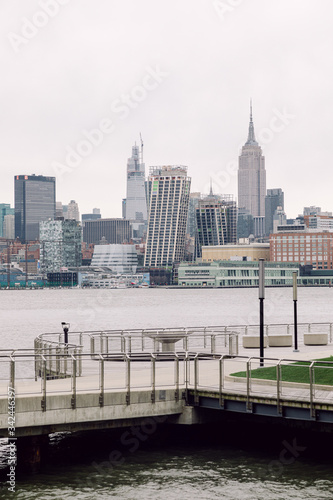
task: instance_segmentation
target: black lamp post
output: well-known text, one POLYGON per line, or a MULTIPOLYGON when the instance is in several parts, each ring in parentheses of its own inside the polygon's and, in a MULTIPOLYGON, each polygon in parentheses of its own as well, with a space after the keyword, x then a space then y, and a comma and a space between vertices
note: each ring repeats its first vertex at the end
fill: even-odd
POLYGON ((68 344, 68 333, 70 325, 69 323, 63 322, 61 323, 64 333, 64 343, 67 344, 68 344))
POLYGON ((294 311, 294 352, 299 352, 298 348, 297 329, 297 275, 297 271, 293 271, 293 291, 294 311))
POLYGON ((264 259, 259 259, 259 290, 260 312, 260 367, 264 366, 264 309, 265 287, 265 274, 264 259))

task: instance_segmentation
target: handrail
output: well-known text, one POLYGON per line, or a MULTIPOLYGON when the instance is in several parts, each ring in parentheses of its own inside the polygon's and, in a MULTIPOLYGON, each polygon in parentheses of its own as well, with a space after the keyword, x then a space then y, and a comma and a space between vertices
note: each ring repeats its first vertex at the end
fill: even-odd
MULTIPOLYGON (((78 385, 80 372, 79 367, 84 362, 84 375, 98 374, 98 382, 92 391, 99 393, 99 406, 103 407, 105 403, 105 362, 114 360, 118 363, 109 365, 111 370, 118 369, 120 358, 125 364, 125 382, 120 378, 123 384, 116 389, 123 388, 125 392, 127 405, 131 404, 131 376, 135 369, 134 362, 137 358, 134 353, 99 353, 97 363, 91 360, 90 354, 81 352, 67 353, 59 361, 59 354, 35 353, 28 352, 4 355, 0 356, 0 363, 9 363, 8 385, 13 388, 17 387, 17 396, 27 394, 41 396, 41 411, 47 411, 47 396, 54 394, 63 386, 64 391, 71 394, 71 408, 75 409, 78 391, 83 385, 78 385), (38 376, 42 384, 38 387, 32 382, 25 391, 24 379, 16 378, 16 372, 20 374, 20 363, 30 362, 32 367, 37 358, 40 369, 38 376), (70 382, 70 387, 58 383, 54 386, 49 374, 50 367, 54 366, 54 360, 58 361, 55 371, 61 371, 59 364, 64 365, 67 359, 67 375, 70 382)), ((253 397, 259 394, 265 394, 265 390, 260 393, 261 384, 256 384, 256 380, 252 377, 253 366, 260 361, 260 356, 234 356, 221 353, 209 354, 203 352, 191 353, 163 353, 151 352, 147 360, 151 362, 143 367, 151 370, 150 381, 142 386, 151 391, 151 401, 155 404, 158 387, 164 388, 163 382, 156 378, 157 365, 161 367, 162 360, 168 362, 171 371, 173 362, 174 378, 173 383, 175 400, 179 401, 180 377, 180 363, 183 363, 185 379, 182 383, 187 395, 189 388, 193 389, 194 399, 194 405, 199 403, 200 378, 201 366, 205 367, 208 360, 216 360, 218 365, 215 378, 208 379, 208 383, 217 394, 221 407, 223 407, 225 396, 232 382, 226 376, 226 361, 237 361, 246 363, 246 387, 239 389, 246 396, 246 409, 251 412, 253 397), (194 381, 190 380, 190 373, 194 373, 194 381)), ((311 417, 315 419, 316 403, 321 401, 321 391, 316 392, 315 373, 315 368, 319 366, 328 367, 333 370, 333 361, 314 361, 283 358, 282 359, 267 357, 264 362, 276 365, 276 385, 272 384, 278 410, 278 414, 282 413, 283 401, 297 395, 297 387, 285 386, 282 380, 282 368, 284 364, 298 365, 305 362, 309 370, 309 395, 305 400, 309 403, 311 417), (288 387, 288 393, 282 395, 282 387, 288 387)), ((1 398, 6 397, 3 392, 1 398)), ((203 371, 204 376, 208 373, 203 371)))

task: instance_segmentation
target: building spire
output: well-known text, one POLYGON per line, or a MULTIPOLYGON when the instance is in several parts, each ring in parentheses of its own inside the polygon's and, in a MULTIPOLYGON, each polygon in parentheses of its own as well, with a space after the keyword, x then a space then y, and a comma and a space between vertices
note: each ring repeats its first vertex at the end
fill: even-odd
POLYGON ((212 182, 212 178, 210 178, 210 191, 209 196, 213 196, 212 182))
POLYGON ((250 120, 249 127, 248 138, 246 144, 247 145, 258 145, 258 144, 255 138, 254 129, 253 119, 252 114, 252 98, 250 101, 250 120))

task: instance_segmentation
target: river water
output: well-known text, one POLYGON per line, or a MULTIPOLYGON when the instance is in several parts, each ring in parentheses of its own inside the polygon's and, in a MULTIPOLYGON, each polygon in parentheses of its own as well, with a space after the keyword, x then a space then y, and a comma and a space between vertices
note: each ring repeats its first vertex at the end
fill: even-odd
MULTIPOLYGON (((131 447, 123 445, 124 430, 79 435, 61 434, 51 435, 48 461, 40 475, 19 478, 15 494, 9 493, 5 484, 0 490, 0 498, 37 499, 168 499, 240 499, 244 500, 333 499, 332 454, 332 440, 315 439, 316 443, 308 443, 306 434, 299 436, 296 431, 254 427, 250 438, 243 431, 242 422, 235 420, 197 429, 171 429, 162 425, 148 431, 131 447)), ((44 332, 61 332, 61 321, 70 322, 70 331, 110 329, 250 324, 258 323, 259 304, 257 289, 179 289, 126 289, 112 290, 75 289, 71 290, 21 290, 0 292, 1 337, 1 349, 32 348, 34 337, 44 332)), ((298 294, 298 314, 300 322, 333 322, 333 288, 300 288, 298 294)), ((293 323, 292 289, 288 288, 266 289, 265 310, 265 323, 293 323)))

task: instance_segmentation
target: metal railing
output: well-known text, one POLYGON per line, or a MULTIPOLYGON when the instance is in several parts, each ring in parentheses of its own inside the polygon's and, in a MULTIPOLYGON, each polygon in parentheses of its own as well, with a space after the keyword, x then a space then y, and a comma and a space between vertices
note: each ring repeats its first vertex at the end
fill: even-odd
POLYGON ((8 371, 7 376, 0 379, 0 399, 7 396, 8 388, 14 389, 16 396, 41 396, 41 410, 46 411, 47 407, 47 397, 58 394, 71 394, 71 408, 76 408, 77 395, 81 393, 97 393, 99 406, 104 406, 105 392, 113 393, 125 390, 125 402, 130 405, 131 392, 137 390, 151 390, 151 401, 156 402, 156 390, 167 389, 174 389, 174 400, 180 400, 180 388, 185 388, 185 357, 176 353, 150 353, 148 361, 141 363, 137 363, 137 358, 125 353, 120 357, 119 353, 105 355, 98 354, 98 363, 91 360, 90 354, 76 353, 64 353, 62 363, 67 367, 66 378, 62 377, 58 378, 50 376, 50 367, 53 368, 58 363, 58 354, 40 353, 31 352, 22 354, 15 352, 11 354, 0 356, 0 366, 5 363, 8 371), (36 364, 38 368, 37 377, 34 371, 36 364), (83 370, 83 375, 78 369, 79 364, 83 370))
MULTIPOLYGON (((78 345, 83 352, 89 352, 93 356, 97 355, 117 352, 122 353, 143 353, 158 352, 162 351, 162 341, 163 337, 168 337, 169 341, 174 341, 176 345, 177 350, 190 351, 196 350, 209 353, 217 352, 232 355, 237 355, 239 350, 238 333, 231 328, 224 326, 217 326, 211 327, 194 327, 182 328, 184 327, 150 329, 111 330, 76 332, 69 332, 68 337, 71 345, 78 345)), ((35 340, 41 343, 45 343, 46 348, 50 345, 55 346, 62 342, 64 337, 63 334, 55 333, 43 333, 35 340)))
MULTIPOLYGON (((172 389, 175 401, 180 398, 180 391, 193 390, 195 403, 199 401, 199 391, 208 390, 217 393, 222 407, 226 393, 245 395, 249 409, 252 397, 265 396, 275 399, 280 412, 284 401, 297 400, 309 402, 312 416, 317 402, 333 404, 333 386, 322 384, 319 377, 324 370, 329 370, 330 378, 333 382, 333 362, 264 358, 265 367, 271 367, 275 374, 274 380, 258 379, 254 370, 259 367, 260 357, 240 356, 238 352, 239 337, 258 332, 258 325, 233 325, 184 328, 113 330, 69 333, 69 344, 64 344, 63 334, 55 333, 43 334, 36 338, 34 349, 0 350, 0 400, 7 396, 8 387, 15 388, 17 396, 41 396, 41 410, 47 411, 47 397, 58 394, 70 395, 70 407, 75 409, 78 395, 88 392, 98 394, 98 406, 104 406, 107 393, 121 393, 123 404, 130 404, 132 391, 147 390, 151 392, 151 401, 155 403, 157 390, 172 389), (307 362, 308 380, 300 384, 284 381, 285 370, 295 370, 307 362), (170 351, 164 352, 162 343, 165 336, 174 346, 170 351), (243 370, 243 377, 232 375, 243 370)), ((332 323, 302 323, 298 325, 300 333, 327 333, 329 342, 332 342, 332 323)), ((265 335, 287 334, 293 325, 265 325, 265 335)))
MULTIPOLYGON (((226 326, 216 325, 204 327, 186 327, 139 329, 128 329, 76 332, 69 332, 70 345, 79 347, 81 352, 90 352, 93 356, 106 353, 112 353, 116 351, 121 353, 158 352, 162 350, 162 345, 159 339, 165 335, 170 336, 174 335, 177 350, 205 352, 210 354, 217 353, 233 355, 239 355, 239 338, 248 335, 259 335, 259 325, 249 325, 230 325, 226 326)), ((322 323, 298 323, 298 336, 300 345, 302 345, 304 333, 322 333, 327 334, 328 343, 333 343, 333 323, 324 322, 322 323)), ((264 331, 266 336, 292 334, 295 326, 291 323, 283 324, 265 324, 264 331)), ((44 343, 46 347, 54 347, 63 341, 63 334, 57 333, 43 333, 35 340, 44 343)))
MULTIPOLYGON (((71 375, 68 365, 69 356, 73 355, 76 356, 82 353, 83 347, 81 344, 67 343, 62 342, 60 336, 59 337, 58 341, 46 340, 40 337, 37 337, 34 342, 34 351, 36 355, 35 362, 35 377, 41 376, 42 370, 46 370, 47 378, 65 378, 71 375), (38 355, 45 355, 45 365, 41 362, 42 358, 38 355)), ((77 374, 79 377, 82 373, 82 367, 80 361, 77 365, 77 374)))
POLYGON ((314 404, 319 402, 333 405, 333 361, 316 360, 316 361, 288 359, 265 358, 265 367, 275 369, 275 377, 271 379, 271 374, 261 378, 255 378, 254 371, 260 368, 260 357, 249 357, 243 356, 231 357, 223 354, 215 363, 215 367, 210 364, 210 374, 215 368, 215 378, 214 383, 207 382, 207 374, 201 365, 207 363, 208 357, 203 354, 197 354, 193 362, 193 382, 188 384, 194 391, 194 400, 198 401, 199 391, 208 390, 218 392, 221 406, 223 406, 223 399, 226 394, 234 393, 246 395, 247 405, 250 409, 250 398, 259 396, 263 397, 268 396, 276 399, 279 412, 282 412, 281 401, 293 401, 298 400, 310 403, 311 416, 314 416, 314 404), (294 372, 301 367, 308 375, 308 381, 298 382, 284 380, 283 373, 286 367, 294 372), (330 385, 320 382, 318 374, 324 370, 329 370, 330 385), (226 374, 226 366, 230 362, 234 367, 231 373, 226 374))
POLYGON ((280 412, 284 401, 298 401, 310 403, 311 416, 315 414, 315 403, 333 404, 333 386, 321 383, 320 376, 323 370, 329 370, 329 380, 333 381, 333 361, 298 361, 287 359, 265 358, 265 367, 275 371, 274 380, 256 378, 255 370, 260 366, 260 357, 232 356, 223 354, 191 353, 151 353, 146 361, 137 362, 137 357, 132 354, 124 353, 120 357, 119 353, 98 354, 98 363, 92 359, 89 353, 69 353, 63 355, 67 368, 67 378, 56 379, 49 376, 49 367, 56 363, 58 354, 23 352, 15 352, 10 354, 0 355, 0 365, 5 365, 8 373, 0 379, 0 399, 6 398, 8 387, 16 389, 16 396, 40 396, 41 410, 46 412, 48 397, 59 394, 70 395, 70 407, 74 409, 79 394, 86 393, 98 395, 98 406, 104 406, 106 393, 119 394, 123 397, 118 400, 112 399, 112 404, 130 404, 133 391, 151 391, 151 402, 155 404, 157 391, 168 389, 173 391, 173 398, 177 401, 181 398, 180 391, 193 390, 195 403, 199 402, 199 392, 208 391, 218 394, 221 407, 228 394, 244 395, 249 409, 253 397, 269 397, 275 400, 280 412), (308 374, 308 381, 300 383, 284 381, 284 370, 297 370, 301 365, 308 374), (39 369, 37 378, 33 370, 37 362, 39 369), (234 375, 240 371, 244 372, 242 377, 234 375), (80 376, 78 369, 79 364, 82 370, 80 376))

